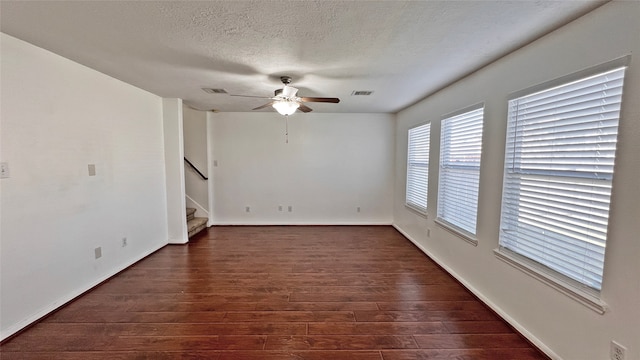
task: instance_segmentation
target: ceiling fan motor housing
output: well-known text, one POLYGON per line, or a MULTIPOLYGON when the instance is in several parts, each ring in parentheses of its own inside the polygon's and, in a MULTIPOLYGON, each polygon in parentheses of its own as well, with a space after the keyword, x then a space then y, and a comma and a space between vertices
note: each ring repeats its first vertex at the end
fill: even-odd
POLYGON ((288 85, 290 84, 292 80, 291 77, 287 76, 281 76, 280 79, 281 80, 283 84, 288 85))

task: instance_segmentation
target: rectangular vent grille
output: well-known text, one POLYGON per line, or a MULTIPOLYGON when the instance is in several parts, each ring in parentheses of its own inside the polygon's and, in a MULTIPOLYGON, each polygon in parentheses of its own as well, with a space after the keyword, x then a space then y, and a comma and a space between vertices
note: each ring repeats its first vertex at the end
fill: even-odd
POLYGON ((354 96, 368 96, 372 94, 374 92, 372 91, 368 91, 362 90, 360 91, 353 91, 351 95, 354 96))
POLYGON ((204 88, 202 90, 206 92, 206 93, 215 94, 227 94, 227 91, 224 89, 205 88, 204 88))

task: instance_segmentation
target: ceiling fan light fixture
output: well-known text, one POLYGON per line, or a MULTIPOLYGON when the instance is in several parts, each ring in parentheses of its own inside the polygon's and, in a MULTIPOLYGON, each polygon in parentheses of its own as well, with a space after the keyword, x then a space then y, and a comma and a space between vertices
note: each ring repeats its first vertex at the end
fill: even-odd
POLYGON ((295 101, 285 100, 280 100, 275 102, 274 102, 272 106, 279 114, 287 116, 292 114, 297 110, 300 105, 299 103, 295 101))

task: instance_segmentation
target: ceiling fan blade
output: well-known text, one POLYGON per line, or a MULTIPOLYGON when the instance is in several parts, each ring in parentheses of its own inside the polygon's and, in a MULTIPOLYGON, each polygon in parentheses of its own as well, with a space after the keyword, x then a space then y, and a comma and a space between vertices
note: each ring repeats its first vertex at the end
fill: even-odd
POLYGON ((238 95, 230 94, 230 96, 239 97, 257 98, 268 99, 272 99, 272 97, 260 96, 242 95, 238 95))
POLYGON ((253 109, 251 110, 257 110, 267 107, 272 106, 274 102, 273 101, 266 104, 260 106, 253 109))
POLYGON ((301 112, 307 113, 313 111, 311 108, 303 104, 299 104, 301 105, 298 108, 298 110, 303 111, 301 112))
POLYGON ((302 97, 301 96, 300 101, 305 102, 316 102, 335 103, 339 103, 341 99, 337 98, 315 97, 302 97))

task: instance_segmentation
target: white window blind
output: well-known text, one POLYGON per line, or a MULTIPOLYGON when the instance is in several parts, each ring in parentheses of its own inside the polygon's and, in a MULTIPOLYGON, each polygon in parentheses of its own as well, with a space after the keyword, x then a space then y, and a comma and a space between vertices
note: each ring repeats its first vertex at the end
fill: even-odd
POLYGON ((406 193, 406 205, 421 213, 426 214, 427 206, 428 173, 429 157, 430 131, 430 123, 409 129, 408 134, 407 176, 406 193))
POLYGON ((501 251, 507 249, 525 257, 565 277, 597 290, 601 289, 612 179, 625 68, 613 70, 515 99, 509 102, 504 184, 500 234, 501 251))
POLYGON ((483 123, 483 107, 442 120, 438 200, 438 219, 474 235, 476 234, 477 211, 483 123))

